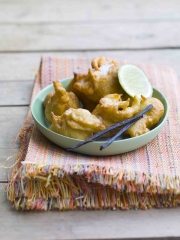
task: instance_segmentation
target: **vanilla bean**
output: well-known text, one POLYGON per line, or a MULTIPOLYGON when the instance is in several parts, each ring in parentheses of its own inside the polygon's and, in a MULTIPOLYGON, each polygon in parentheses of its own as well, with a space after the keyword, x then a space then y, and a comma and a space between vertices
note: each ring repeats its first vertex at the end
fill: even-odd
POLYGON ((127 119, 123 121, 113 125, 97 133, 83 141, 73 147, 68 147, 66 150, 70 151, 75 149, 86 144, 95 140, 101 137, 107 133, 118 128, 123 126, 131 122, 135 123, 134 122, 138 120, 139 120, 139 118, 143 117, 143 115, 151 109, 152 109, 153 105, 151 104, 149 105, 141 112, 137 115, 131 118, 127 119))
POLYGON ((113 141, 114 141, 122 134, 130 127, 137 121, 143 117, 142 115, 141 117, 140 117, 137 119, 136 119, 133 121, 127 124, 121 129, 120 130, 117 134, 116 134, 110 139, 102 146, 101 145, 100 150, 102 150, 109 146, 113 141))

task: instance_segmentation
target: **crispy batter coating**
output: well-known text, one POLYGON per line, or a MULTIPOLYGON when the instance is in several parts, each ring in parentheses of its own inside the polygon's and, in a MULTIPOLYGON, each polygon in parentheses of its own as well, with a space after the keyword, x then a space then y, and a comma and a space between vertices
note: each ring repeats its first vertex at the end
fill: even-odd
POLYGON ((150 131, 160 120, 164 113, 164 107, 160 100, 159 100, 156 98, 147 98, 147 99, 143 97, 141 103, 140 107, 140 111, 141 111, 146 108, 149 104, 153 104, 153 108, 146 113, 143 118, 139 120, 130 127, 126 132, 126 134, 130 135, 132 137, 138 136, 150 131))
POLYGON ((93 111, 97 104, 97 103, 94 102, 88 98, 87 97, 83 92, 81 92, 73 86, 75 82, 79 82, 82 80, 80 79, 85 79, 86 77, 86 75, 84 74, 80 74, 74 73, 74 77, 69 84, 66 89, 69 93, 70 91, 73 92, 75 94, 83 105, 83 107, 91 112, 93 111))
POLYGON ((132 117, 139 112, 140 108, 140 100, 136 95, 134 98, 131 104, 129 98, 125 101, 122 100, 122 95, 120 94, 108 94, 108 95, 101 99, 99 103, 96 107, 92 113, 100 119, 101 119, 103 124, 107 127, 108 127, 114 124, 122 121, 131 117, 132 117))
POLYGON ((55 91, 51 91, 53 92, 48 93, 45 98, 43 104, 45 108, 48 102, 52 97, 55 93, 55 91))
POLYGON ((78 99, 73 92, 67 92, 63 87, 61 83, 57 82, 53 82, 54 86, 54 91, 46 96, 45 101, 44 99, 45 113, 46 118, 50 123, 51 121, 51 112, 52 112, 56 115, 62 115, 65 111, 71 107, 72 108, 78 108, 81 106, 79 101, 78 99))
POLYGON ((95 116, 91 114, 88 110, 80 108, 76 109, 71 108, 67 110, 60 116, 55 116, 52 112, 52 125, 50 126, 50 130, 63 135, 69 137, 77 139, 84 140, 91 136, 95 133, 105 129, 105 127, 99 119, 95 116))
POLYGON ((100 57, 92 60, 91 64, 92 68, 90 69, 89 67, 88 73, 85 75, 81 75, 74 80, 74 82, 73 87, 79 91, 80 92, 84 93, 86 97, 96 103, 99 103, 99 100, 108 94, 117 93, 124 93, 124 92, 119 83, 118 78, 118 71, 119 67, 117 62, 116 61, 109 58, 104 57, 100 57))

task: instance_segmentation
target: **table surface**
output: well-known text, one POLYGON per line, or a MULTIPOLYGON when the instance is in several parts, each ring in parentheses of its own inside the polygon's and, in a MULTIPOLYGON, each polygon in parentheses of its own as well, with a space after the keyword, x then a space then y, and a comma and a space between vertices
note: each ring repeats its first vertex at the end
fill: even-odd
MULTIPOLYGON (((30 100, 33 84, 42 55, 76 58, 83 57, 93 58, 102 55, 112 58, 171 66, 180 75, 179 63, 180 59, 180 0, 149 1, 139 0, 110 0, 87 0, 83 1, 79 0, 32 0, 26 1, 18 0, 14 1, 6 0, 0 0, 0 94, 0 165, 3 165, 6 159, 17 154, 19 147, 18 133, 26 117, 30 100)), ((40 212, 18 212, 13 209, 11 203, 6 200, 5 189, 7 182, 8 169, 0 167, 0 235, 2 240, 39 239, 43 240, 72 239, 167 239, 175 238, 180 239, 180 208, 168 209, 161 209, 121 211, 98 211, 40 212)), ((14 158, 8 159, 8 165, 13 164, 14 158)))

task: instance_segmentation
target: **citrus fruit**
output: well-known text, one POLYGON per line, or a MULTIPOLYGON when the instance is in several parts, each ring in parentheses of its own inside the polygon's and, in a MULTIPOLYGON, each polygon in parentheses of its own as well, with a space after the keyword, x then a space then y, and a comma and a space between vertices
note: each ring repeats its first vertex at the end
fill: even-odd
POLYGON ((128 64, 122 65, 118 72, 118 76, 120 84, 126 93, 132 97, 136 96, 141 97, 141 95, 142 95, 147 98, 151 97, 152 95, 153 90, 148 78, 145 74, 141 69, 134 65, 128 64))

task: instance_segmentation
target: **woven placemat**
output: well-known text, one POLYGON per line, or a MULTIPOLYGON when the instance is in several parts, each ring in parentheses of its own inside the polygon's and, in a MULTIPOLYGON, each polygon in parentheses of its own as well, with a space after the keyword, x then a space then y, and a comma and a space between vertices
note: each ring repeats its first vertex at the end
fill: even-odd
MULTIPOLYGON (((16 209, 30 210, 31 209, 40 210, 57 209, 61 210, 76 209, 104 209, 111 208, 128 209, 135 208, 145 209, 153 207, 170 207, 177 206, 180 202, 180 104, 180 98, 179 93, 180 87, 180 83, 174 70, 166 66, 160 66, 152 64, 133 63, 140 67, 146 74, 149 78, 153 86, 163 93, 167 99, 170 106, 169 116, 165 126, 157 137, 146 145, 136 150, 121 155, 101 157, 89 156, 68 152, 51 142, 43 136, 34 124, 30 109, 26 120, 20 132, 20 149, 16 161, 18 162, 13 169, 10 181, 7 190, 7 194, 8 198, 16 209)), ((73 76, 73 72, 87 72, 91 60, 83 58, 79 59, 68 59, 49 57, 42 57, 40 68, 35 81, 31 101, 35 97, 40 90, 55 81, 65 78, 73 76)), ((128 63, 124 61, 119 61, 120 64, 128 63)))

